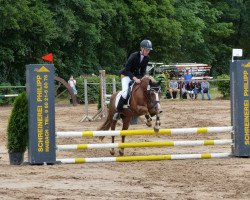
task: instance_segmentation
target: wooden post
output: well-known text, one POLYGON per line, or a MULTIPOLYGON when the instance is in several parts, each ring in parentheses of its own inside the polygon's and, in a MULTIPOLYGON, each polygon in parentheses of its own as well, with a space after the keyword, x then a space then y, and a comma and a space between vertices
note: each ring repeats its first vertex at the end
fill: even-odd
POLYGON ((85 103, 85 114, 81 120, 80 121, 80 122, 87 121, 93 121, 93 120, 88 114, 88 99, 87 84, 87 79, 84 79, 84 97, 85 101, 84 99, 85 103))

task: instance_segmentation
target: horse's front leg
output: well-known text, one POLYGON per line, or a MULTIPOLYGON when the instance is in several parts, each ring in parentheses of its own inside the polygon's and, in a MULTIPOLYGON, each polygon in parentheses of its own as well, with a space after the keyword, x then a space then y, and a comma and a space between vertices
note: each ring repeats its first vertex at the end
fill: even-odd
POLYGON ((159 114, 158 112, 156 115, 156 120, 154 130, 155 132, 159 132, 159 131, 161 124, 159 114))
MULTIPOLYGON (((119 151, 119 155, 122 156, 124 155, 124 148, 120 148, 119 151)), ((126 142, 125 141, 125 136, 122 136, 122 143, 126 142)))
POLYGON ((146 121, 146 125, 149 127, 153 126, 152 125, 152 119, 149 114, 147 114, 145 115, 146 121))

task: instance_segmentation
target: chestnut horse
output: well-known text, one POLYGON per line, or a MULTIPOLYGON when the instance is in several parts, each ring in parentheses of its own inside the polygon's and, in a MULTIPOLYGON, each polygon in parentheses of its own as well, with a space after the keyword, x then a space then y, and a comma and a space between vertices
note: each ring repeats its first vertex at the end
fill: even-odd
MULTIPOLYGON (((141 80, 141 84, 135 84, 133 88, 131 93, 131 97, 129 100, 129 107, 123 109, 120 115, 123 123, 122 130, 128 130, 132 116, 137 116, 145 115, 146 119, 146 126, 152 126, 151 120, 150 116, 156 116, 156 121, 154 129, 156 133, 160 128, 160 121, 159 114, 162 112, 161 109, 159 97, 160 87, 160 82, 156 82, 148 76, 144 76, 141 80)), ((120 95, 120 93, 116 93, 111 96, 108 115, 106 121, 97 130, 109 130, 111 127, 111 130, 115 130, 116 125, 117 121, 113 120, 113 116, 116 110, 115 101, 116 103, 116 97, 120 95)), ((120 155, 124 155, 124 149, 120 149, 119 152, 120 155)), ((115 152, 113 147, 110 152, 113 156, 115 152)), ((122 142, 125 143, 125 136, 122 136, 122 142)), ((114 143, 114 136, 112 136, 112 143, 114 143)), ((105 137, 100 137, 101 141, 105 137)))

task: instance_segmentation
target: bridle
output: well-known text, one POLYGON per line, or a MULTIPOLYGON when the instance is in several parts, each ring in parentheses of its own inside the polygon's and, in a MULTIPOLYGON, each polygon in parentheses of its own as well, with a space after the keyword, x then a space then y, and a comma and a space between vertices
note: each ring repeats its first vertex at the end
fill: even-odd
POLYGON ((148 102, 148 103, 152 105, 152 107, 156 107, 157 104, 160 104, 159 94, 161 91, 161 86, 153 87, 152 88, 149 84, 147 87, 147 90, 146 95, 145 95, 148 102), (152 100, 151 95, 151 94, 155 94, 156 96, 156 100, 152 100))

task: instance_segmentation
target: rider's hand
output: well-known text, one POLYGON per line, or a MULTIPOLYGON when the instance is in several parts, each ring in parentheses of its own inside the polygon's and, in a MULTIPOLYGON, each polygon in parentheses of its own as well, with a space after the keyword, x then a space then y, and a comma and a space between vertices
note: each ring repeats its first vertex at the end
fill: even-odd
POLYGON ((142 83, 141 82, 141 80, 137 78, 135 78, 134 81, 138 84, 142 83))

